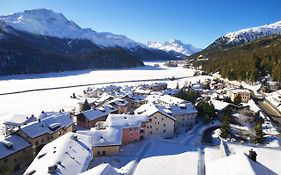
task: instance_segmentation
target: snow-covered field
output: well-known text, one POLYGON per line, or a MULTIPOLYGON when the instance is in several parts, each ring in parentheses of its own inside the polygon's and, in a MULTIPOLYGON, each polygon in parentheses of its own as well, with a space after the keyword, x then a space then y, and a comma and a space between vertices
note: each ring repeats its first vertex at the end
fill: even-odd
MULTIPOLYGON (((145 67, 131 69, 109 70, 83 71, 77 71, 58 73, 52 73, 36 75, 28 75, 8 76, 0 78, 0 93, 10 92, 31 89, 64 86, 82 84, 105 82, 121 81, 130 80, 168 78, 173 76, 177 77, 190 76, 194 74, 194 70, 188 69, 184 69, 181 67, 170 68, 164 67, 162 63, 157 62, 161 67, 154 67, 155 62, 147 62, 145 67)), ((77 105, 76 102, 70 99, 70 95, 74 92, 77 94, 81 94, 86 87, 76 87, 74 88, 61 89, 44 91, 32 92, 17 94, 0 96, 0 123, 5 118, 15 114, 20 114, 29 115, 33 114, 37 115, 42 111, 57 111, 63 108, 68 111, 77 105)), ((195 82, 199 79, 205 79, 206 77, 202 77, 193 77, 176 81, 165 80, 167 81, 169 87, 175 87, 178 81, 181 87, 186 80, 195 82)), ((129 83, 132 84, 139 84, 143 82, 139 82, 137 83, 129 83)), ((153 82, 145 82, 149 84, 153 82)))
MULTIPOLYGON (((42 88, 50 88, 64 86, 95 83, 108 82, 112 82, 132 80, 157 79, 161 79, 173 77, 180 77, 191 76, 194 74, 194 70, 190 69, 185 69, 181 66, 172 68, 164 66, 164 62, 146 62, 144 67, 128 69, 108 70, 93 70, 75 71, 56 73, 52 73, 33 75, 26 75, 8 76, 0 77, 0 94, 3 93, 19 91, 42 88), (153 64, 159 64, 161 67, 154 67, 153 64)), ((70 110, 77 106, 76 101, 70 98, 71 93, 81 94, 83 90, 88 87, 84 87, 80 87, 43 91, 39 91, 7 95, 0 96, 0 129, 4 120, 14 115, 39 115, 43 111, 58 111, 61 109, 70 110)), ((185 78, 174 81, 166 80, 162 82, 168 82, 168 87, 175 88, 178 82, 181 87, 187 82, 195 82, 199 80, 203 81, 208 76, 201 76, 199 77, 195 77, 185 78)), ((142 81, 134 83, 124 83, 127 84, 134 85, 143 83, 142 81)), ((153 83, 152 81, 144 83, 153 83)), ((98 86, 104 86, 103 84, 98 86)))
POLYGON ((0 77, 0 93, 24 90, 30 89, 43 88, 53 87, 74 85, 81 84, 98 83, 105 82, 111 82, 131 80, 153 79, 164 78, 169 78, 173 76, 177 77, 188 76, 193 75, 194 70, 190 69, 184 69, 180 67, 169 68, 171 67, 165 67, 163 62, 145 62, 146 67, 142 67, 127 69, 105 70, 92 70, 74 71, 70 71, 58 73, 51 73, 32 75, 26 75, 8 76, 0 77), (156 63, 160 65, 160 67, 156 67, 152 66, 156 63))
POLYGON ((159 175, 168 175, 175 174, 173 175, 188 174, 197 174, 199 154, 198 150, 190 150, 190 147, 183 145, 171 143, 153 142, 146 151, 143 158, 138 165, 134 175, 144 175, 148 174, 159 175))

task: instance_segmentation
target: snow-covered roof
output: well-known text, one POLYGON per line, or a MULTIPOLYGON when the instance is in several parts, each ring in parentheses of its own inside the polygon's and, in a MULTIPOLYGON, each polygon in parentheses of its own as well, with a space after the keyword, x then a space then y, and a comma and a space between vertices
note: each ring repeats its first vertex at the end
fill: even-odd
POLYGON ((133 93, 140 94, 146 94, 147 95, 151 93, 153 91, 149 89, 137 89, 133 91, 133 93))
POLYGON ((246 89, 234 89, 230 90, 232 93, 250 93, 250 91, 246 89))
POLYGON ((255 113, 261 111, 261 110, 252 99, 250 100, 249 100, 247 104, 249 105, 251 110, 255 112, 255 113))
POLYGON ((149 102, 147 103, 152 102, 157 102, 157 101, 160 97, 160 95, 156 95, 154 94, 152 95, 147 95, 149 96, 145 97, 145 101, 149 102))
POLYGON ((84 171, 86 171, 92 158, 91 140, 89 136, 84 135, 76 133, 68 133, 45 145, 35 158, 31 164, 25 172, 27 174, 34 171, 33 175, 56 174, 60 174, 75 175, 84 171), (48 173, 48 167, 56 167, 54 173, 48 173))
POLYGON ((229 105, 229 103, 223 101, 215 100, 214 99, 212 100, 211 101, 215 109, 216 110, 221 111, 229 105))
POLYGON ((61 113, 59 112, 50 112, 42 111, 37 117, 37 119, 41 119, 41 120, 47 117, 54 115, 58 115, 61 113))
POLYGON ((178 104, 185 103, 186 101, 182 99, 175 97, 174 97, 170 95, 162 95, 164 96, 159 96, 158 101, 168 104, 172 105, 174 104, 178 104))
POLYGON ((104 105, 106 106, 92 109, 85 111, 82 112, 83 115, 90 120, 94 120, 100 118, 104 116, 106 116, 111 113, 117 111, 117 109, 110 105, 104 105))
POLYGON ((145 101, 146 96, 140 95, 133 95, 131 98, 132 101, 139 102, 145 101))
POLYGON ((277 175, 277 174, 273 172, 273 171, 261 164, 262 163, 252 161, 248 156, 243 153, 239 153, 239 154, 230 155, 230 156, 222 158, 206 164, 206 175, 257 175, 277 175))
POLYGON ((34 121, 35 119, 34 115, 29 116, 20 114, 16 114, 12 115, 3 122, 3 124, 7 125, 20 126, 30 122, 34 121))
POLYGON ((136 109, 134 112, 136 115, 145 115, 150 116, 158 112, 159 112, 168 117, 172 119, 172 120, 176 120, 172 115, 172 111, 164 107, 165 106, 158 105, 154 103, 147 103, 149 104, 145 104, 136 109))
POLYGON ((25 148, 29 146, 31 146, 31 144, 21 137, 17 135, 11 135, 2 140, 0 140, 0 160, 12 154, 24 149, 25 148))
POLYGON ((53 115, 49 117, 45 118, 41 120, 35 121, 21 127, 21 128, 19 129, 32 138, 45 134, 50 134, 54 132, 59 128, 68 127, 73 124, 73 122, 71 118, 69 113, 61 113, 58 115, 53 115), (55 123, 60 125, 56 128, 52 127, 55 123))
POLYGON ((122 143, 122 129, 114 127, 105 127, 107 128, 98 130, 94 128, 93 128, 89 131, 85 130, 81 131, 77 131, 77 133, 79 133, 87 135, 91 137, 91 142, 92 146, 98 146, 96 147, 102 146, 106 146, 121 145, 122 143))
POLYGON ((171 105, 167 107, 172 113, 173 116, 187 114, 191 114, 198 113, 197 109, 196 109, 192 103, 181 103, 183 104, 175 105, 171 105))
POLYGON ((104 164, 101 164, 91 169, 80 174, 78 175, 119 175, 119 174, 111 165, 107 163, 102 163, 104 164))
POLYGON ((136 127, 140 126, 143 122, 147 122, 149 120, 147 115, 133 115, 115 114, 109 114, 106 120, 106 124, 110 127, 119 127, 123 128, 132 127, 136 127))
POLYGON ((120 107, 125 106, 128 104, 128 101, 124 99, 118 98, 116 98, 114 99, 109 102, 110 104, 114 104, 118 106, 122 106, 120 107))

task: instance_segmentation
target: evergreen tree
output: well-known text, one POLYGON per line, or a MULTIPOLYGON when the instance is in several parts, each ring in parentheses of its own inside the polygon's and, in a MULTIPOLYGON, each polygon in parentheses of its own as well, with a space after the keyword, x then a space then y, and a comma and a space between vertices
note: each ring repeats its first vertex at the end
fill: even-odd
POLYGON ((263 131, 262 130, 262 125, 259 121, 259 123, 255 123, 257 124, 254 126, 255 135, 254 140, 255 143, 262 143, 264 139, 264 135, 265 135, 263 131))
POLYGON ((215 118, 215 112, 214 107, 213 105, 208 103, 208 102, 203 101, 199 103, 196 107, 198 111, 199 115, 200 116, 204 117, 204 119, 205 123, 211 122, 209 121, 212 120, 215 118))
POLYGON ((83 105, 82 106, 81 111, 84 111, 92 109, 91 108, 90 104, 88 102, 86 98, 85 101, 83 105))
POLYGON ((189 88, 183 88, 174 96, 190 102, 194 104, 198 97, 202 96, 201 95, 200 93, 189 88))
POLYGON ((225 138, 227 138, 229 136, 230 132, 230 131, 229 116, 227 115, 226 114, 223 118, 222 125, 220 129, 221 130, 220 137, 225 138))
POLYGON ((240 94, 238 94, 234 99, 234 104, 239 105, 241 103, 242 99, 240 94))

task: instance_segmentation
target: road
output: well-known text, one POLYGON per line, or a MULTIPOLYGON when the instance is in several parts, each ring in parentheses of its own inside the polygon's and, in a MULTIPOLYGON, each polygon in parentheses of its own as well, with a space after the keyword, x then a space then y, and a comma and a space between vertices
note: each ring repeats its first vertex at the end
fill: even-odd
POLYGON ((279 133, 281 132, 281 115, 274 109, 268 104, 264 101, 256 101, 256 103, 262 110, 266 115, 270 117, 270 118, 273 122, 274 126, 277 128, 279 133))
POLYGON ((157 140, 148 142, 143 148, 143 149, 136 159, 134 163, 130 169, 127 173, 127 175, 133 175, 139 163, 145 154, 152 142, 161 142, 174 144, 178 144, 195 147, 195 148, 199 148, 198 170, 198 175, 205 175, 205 162, 204 147, 201 143, 202 137, 204 132, 209 130, 209 128, 219 128, 217 127, 221 124, 216 123, 215 124, 211 124, 207 125, 203 124, 198 124, 197 127, 194 127, 193 132, 186 137, 181 140, 172 139, 162 140, 157 140))
POLYGON ((147 79, 133 80, 119 81, 105 82, 95 83, 81 84, 65 86, 54 87, 46 88, 28 89, 26 90, 16 91, 0 93, 0 96, 7 95, 23 93, 29 92, 40 91, 54 90, 58 89, 62 89, 71 88, 87 86, 102 85, 112 84, 127 83, 141 82, 158 81, 168 81, 166 80, 174 81, 186 78, 194 77, 192 76, 183 76, 181 77, 176 77, 173 79, 168 78, 154 79, 147 79))

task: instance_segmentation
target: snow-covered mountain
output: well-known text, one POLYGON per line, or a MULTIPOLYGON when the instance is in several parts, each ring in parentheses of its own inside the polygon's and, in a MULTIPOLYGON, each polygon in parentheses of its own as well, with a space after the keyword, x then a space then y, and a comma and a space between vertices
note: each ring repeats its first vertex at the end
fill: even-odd
POLYGON ((250 28, 245 29, 234 32, 232 32, 227 34, 223 37, 227 42, 227 44, 244 44, 249 42, 260 38, 266 36, 278 34, 281 34, 281 21, 279 21, 274 23, 256 27, 250 28))
POLYGON ((193 46, 189 44, 185 44, 178 40, 175 39, 171 41, 167 41, 163 43, 154 41, 151 41, 147 42, 147 46, 151 48, 162 50, 167 52, 171 52, 179 55, 180 56, 187 56, 197 52, 201 51, 201 49, 196 48, 193 46))
POLYGON ((32 33, 42 35, 56 37, 60 38, 79 39, 88 39, 92 41, 96 45, 104 47, 116 47, 129 48, 129 49, 140 46, 141 47, 145 47, 145 45, 136 42, 126 37, 126 36, 103 32, 99 33, 93 30, 88 28, 84 29, 79 26, 72 21, 68 20, 63 14, 54 12, 54 11, 46 9, 36 9, 32 10, 26 10, 26 11, 5 16, 0 16, 0 20, 7 25, 12 27, 15 29, 32 33))
POLYGON ((44 73, 70 70, 91 69, 118 68, 125 68, 143 66, 143 61, 160 60, 170 60, 179 59, 174 55, 158 49, 150 48, 143 44, 134 41, 126 37, 126 36, 103 32, 97 32, 91 29, 84 29, 73 22, 68 20, 64 15, 45 9, 36 9, 34 10, 27 10, 23 12, 5 16, 0 16, 0 75, 44 73))

